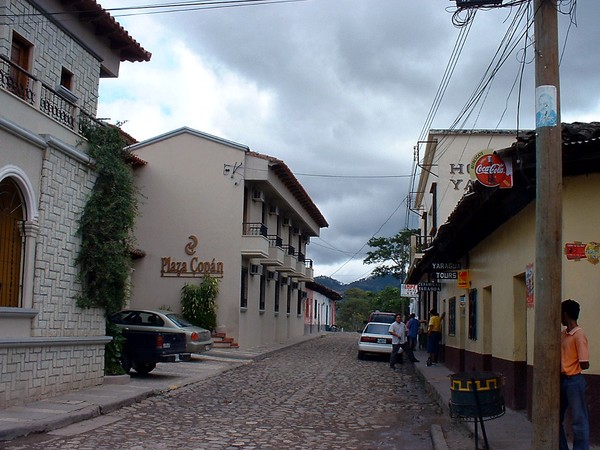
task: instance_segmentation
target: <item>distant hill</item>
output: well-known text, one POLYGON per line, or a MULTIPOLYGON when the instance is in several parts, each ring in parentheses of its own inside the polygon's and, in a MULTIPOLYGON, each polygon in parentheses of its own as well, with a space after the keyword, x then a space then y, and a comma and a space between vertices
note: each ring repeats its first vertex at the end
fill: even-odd
POLYGON ((324 276, 318 276, 314 278, 315 282, 335 291, 343 294, 347 289, 354 288, 358 288, 370 292, 379 292, 389 286, 400 287, 400 281, 392 276, 380 277, 372 277, 358 280, 348 284, 342 283, 330 277, 324 276))

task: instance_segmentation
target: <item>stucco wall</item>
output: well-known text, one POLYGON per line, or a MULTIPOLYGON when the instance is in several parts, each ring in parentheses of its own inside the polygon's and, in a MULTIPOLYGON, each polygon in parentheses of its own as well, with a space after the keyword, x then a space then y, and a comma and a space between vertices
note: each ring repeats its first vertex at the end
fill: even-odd
POLYGON ((185 133, 138 148, 135 153, 149 163, 135 171, 136 182, 140 192, 139 216, 135 228, 136 246, 146 252, 146 257, 136 260, 132 277, 133 286, 131 306, 156 308, 166 305, 175 311, 180 311, 180 290, 185 283, 199 284, 202 278, 161 277, 161 259, 170 257, 173 262, 189 262, 192 257, 198 257, 200 261, 222 262, 224 269, 218 300, 218 327, 224 327, 229 336, 236 338, 239 324, 242 220, 244 188, 243 180, 224 174, 224 164, 243 163, 243 151, 185 133), (186 255, 185 248, 193 234, 199 239, 194 255, 186 255))
MULTIPOLYGON (((481 354, 491 353, 494 357, 510 361, 526 361, 529 366, 533 364, 535 298, 533 307, 527 307, 525 295, 525 273, 527 264, 535 264, 535 204, 530 204, 515 217, 504 224, 470 252, 468 268, 472 289, 478 289, 478 340, 467 339, 468 304, 465 308, 463 320, 457 312, 457 332, 455 336, 445 336, 446 345, 481 354), (489 350, 485 346, 486 337, 492 341, 489 350), (490 310, 486 319, 486 307, 490 310)), ((563 194, 563 245, 568 242, 580 241, 585 243, 598 241, 598 225, 600 221, 600 212, 596 206, 597 199, 600 195, 600 174, 565 178, 563 194)), ((582 305, 582 313, 579 323, 586 331, 590 342, 597 342, 600 337, 600 332, 595 325, 594 319, 598 311, 597 298, 600 291, 600 265, 591 263, 586 260, 570 261, 565 257, 562 261, 563 272, 562 299, 573 298, 582 305)), ((453 296, 467 295, 467 291, 458 289, 445 282, 440 296, 447 311, 447 299, 453 296)), ((591 345, 591 360, 600 359, 600 350, 591 345)), ((587 374, 599 374, 600 370, 592 364, 587 374)))

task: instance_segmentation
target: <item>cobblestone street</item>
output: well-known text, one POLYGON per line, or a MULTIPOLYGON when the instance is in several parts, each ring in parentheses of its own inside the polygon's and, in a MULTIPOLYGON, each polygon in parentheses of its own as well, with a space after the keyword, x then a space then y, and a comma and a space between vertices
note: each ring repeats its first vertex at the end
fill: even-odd
MULTIPOLYGON (((415 376, 412 364, 406 363, 396 370, 391 369, 384 358, 356 359, 356 333, 333 333, 283 350, 250 364, 242 365, 190 386, 172 391, 168 394, 151 398, 90 421, 89 425, 83 432, 61 433, 61 429, 47 434, 35 435, 0 444, 1 449, 125 449, 132 450, 181 448, 206 449, 433 449, 430 431, 432 424, 441 426, 449 448, 454 450, 473 449, 473 442, 460 425, 451 423, 415 376)), ((424 355, 417 353, 417 357, 424 361, 424 355)))

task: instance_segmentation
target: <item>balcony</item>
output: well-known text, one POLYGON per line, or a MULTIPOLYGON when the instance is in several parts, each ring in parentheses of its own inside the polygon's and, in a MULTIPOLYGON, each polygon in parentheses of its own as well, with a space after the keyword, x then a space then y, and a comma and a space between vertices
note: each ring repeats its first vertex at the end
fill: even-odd
POLYGON ((250 258, 257 258, 262 259, 269 258, 270 241, 267 235, 267 227, 261 223, 243 223, 242 242, 242 251, 241 249, 242 256, 250 258))
POLYGON ((298 279, 301 281, 314 281, 314 277, 313 262, 311 259, 305 259, 303 263, 304 268, 303 275, 298 279))
POLYGON ((284 264, 284 260, 285 252, 283 248, 282 238, 276 235, 268 235, 269 244, 268 257, 261 260, 261 264, 265 266, 281 266, 284 264))
POLYGON ((423 258, 425 250, 430 246, 434 238, 430 236, 412 235, 410 243, 410 267, 414 266, 419 260, 423 258))
POLYGON ((4 56, 0 54, 0 88, 19 98, 45 115, 76 133, 81 134, 84 126, 95 119, 92 115, 81 110, 72 99, 76 100, 75 96, 67 91, 60 93, 47 84, 16 65, 4 56))
POLYGON ((305 276, 305 256, 303 253, 299 252, 297 254, 297 258, 296 269, 293 274, 297 276, 297 277, 301 278, 305 276))
POLYGON ((293 276, 297 269, 297 260, 295 248, 291 245, 283 246, 284 254, 284 261, 282 265, 275 269, 281 272, 290 272, 289 276, 293 276))

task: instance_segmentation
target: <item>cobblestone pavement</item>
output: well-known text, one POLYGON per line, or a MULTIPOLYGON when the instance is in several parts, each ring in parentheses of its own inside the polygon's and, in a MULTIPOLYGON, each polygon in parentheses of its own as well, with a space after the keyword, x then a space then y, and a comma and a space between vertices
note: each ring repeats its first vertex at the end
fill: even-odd
POLYGON ((141 402, 89 421, 87 425, 31 436, 0 444, 3 449, 119 449, 138 450, 187 448, 196 449, 433 449, 430 432, 432 424, 441 426, 449 448, 454 450, 473 449, 473 442, 461 426, 450 421, 418 381, 411 364, 406 363, 395 370, 391 369, 384 358, 356 359, 356 342, 358 335, 354 333, 333 333, 277 352, 251 364, 242 365, 198 383, 141 402))

